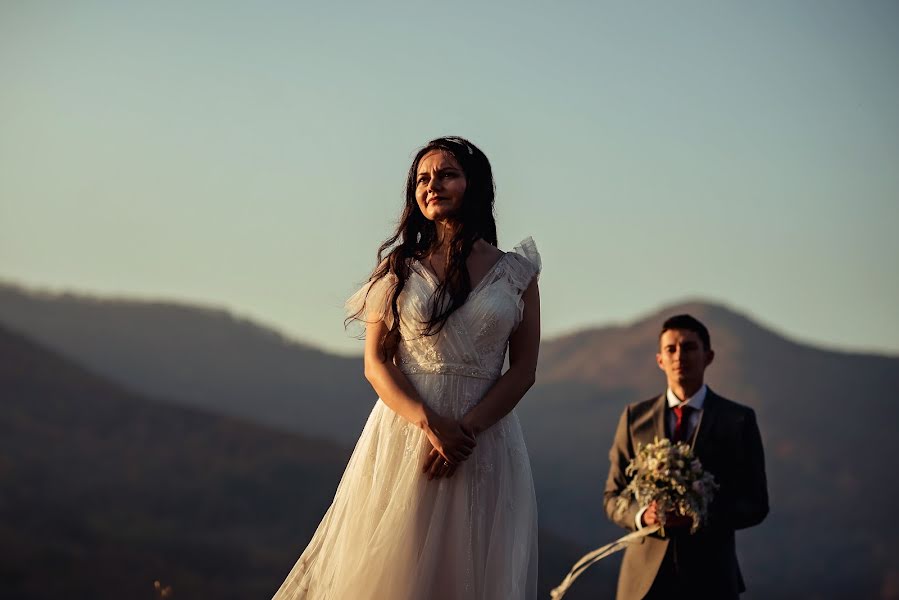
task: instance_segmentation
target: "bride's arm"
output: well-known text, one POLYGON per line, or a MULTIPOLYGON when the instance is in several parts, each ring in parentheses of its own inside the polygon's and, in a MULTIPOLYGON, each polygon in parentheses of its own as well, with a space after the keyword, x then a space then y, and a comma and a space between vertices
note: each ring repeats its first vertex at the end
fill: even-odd
POLYGON ((450 463, 458 463, 467 459, 476 444, 472 435, 455 421, 437 414, 425 404, 407 378, 394 363, 391 357, 385 355, 380 342, 389 330, 383 320, 367 323, 364 356, 364 375, 382 401, 396 413, 425 432, 434 448, 450 463))
POLYGON ((490 427, 511 412, 535 381, 540 339, 540 303, 538 285, 535 277, 522 295, 524 303, 523 317, 516 330, 509 338, 509 368, 490 389, 485 396, 462 420, 463 426, 467 426, 476 434, 490 427))

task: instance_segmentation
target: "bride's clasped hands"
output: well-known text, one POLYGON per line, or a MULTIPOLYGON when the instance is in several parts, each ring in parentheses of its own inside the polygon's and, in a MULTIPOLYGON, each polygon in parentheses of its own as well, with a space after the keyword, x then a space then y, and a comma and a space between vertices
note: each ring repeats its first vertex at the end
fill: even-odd
POLYGON ((461 464, 470 457, 476 445, 474 428, 465 423, 465 418, 461 421, 439 415, 428 408, 428 423, 425 429, 429 441, 432 447, 426 458, 423 467, 423 472, 429 480, 445 478, 450 478, 461 464))

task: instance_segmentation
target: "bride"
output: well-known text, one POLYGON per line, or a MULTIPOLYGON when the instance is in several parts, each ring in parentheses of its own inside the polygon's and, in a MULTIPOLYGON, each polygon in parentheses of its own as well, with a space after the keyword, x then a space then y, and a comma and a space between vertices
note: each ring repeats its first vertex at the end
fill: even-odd
POLYGON ((536 598, 537 570, 537 510, 530 465, 519 422, 513 409, 534 382, 540 335, 538 277, 541 260, 530 237, 509 253, 498 251, 494 214, 494 184, 489 160, 477 147, 459 136, 434 139, 417 153, 407 176, 405 205, 397 231, 378 249, 378 265, 367 284, 348 300, 349 320, 365 323, 364 374, 379 397, 370 415, 329 508, 309 544, 275 595, 273 600, 425 600, 511 600, 536 598), (501 373, 508 345, 509 368, 501 373))

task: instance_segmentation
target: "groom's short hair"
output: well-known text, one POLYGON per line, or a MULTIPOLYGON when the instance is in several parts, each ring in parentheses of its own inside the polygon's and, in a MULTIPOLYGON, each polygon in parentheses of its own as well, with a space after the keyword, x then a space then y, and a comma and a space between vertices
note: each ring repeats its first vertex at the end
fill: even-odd
POLYGON ((711 344, 709 331, 700 321, 688 314, 681 314, 670 317, 663 323, 659 338, 668 330, 684 330, 691 331, 697 334, 704 345, 706 351, 711 350, 711 344))

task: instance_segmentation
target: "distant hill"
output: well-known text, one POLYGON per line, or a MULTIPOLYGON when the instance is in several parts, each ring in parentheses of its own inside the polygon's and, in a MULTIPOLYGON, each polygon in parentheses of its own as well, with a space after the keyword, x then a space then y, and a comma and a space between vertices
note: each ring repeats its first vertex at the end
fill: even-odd
POLYGON ((624 404, 661 394, 665 380, 654 361, 660 325, 670 315, 688 312, 709 326, 717 358, 706 374, 710 386, 720 394, 756 408, 765 444, 773 513, 762 526, 738 534, 740 554, 754 598, 784 597, 789 589, 806 598, 815 596, 804 585, 813 580, 822 591, 821 597, 891 597, 899 578, 899 561, 882 550, 885 540, 899 532, 899 527, 886 518, 899 485, 888 473, 899 450, 899 439, 892 430, 899 417, 899 358, 845 353, 797 344, 728 308, 694 301, 669 307, 627 325, 586 330, 543 343, 537 384, 519 410, 531 445, 535 471, 543 481, 542 505, 543 525, 575 537, 578 531, 595 531, 601 539, 616 532, 598 516, 595 530, 584 516, 599 505, 613 431, 624 404))
POLYGON ((264 424, 316 436, 325 436, 347 444, 354 443, 377 397, 362 377, 361 360, 331 355, 286 338, 276 332, 222 310, 171 303, 103 299, 87 296, 30 292, 15 286, 0 283, 0 321, 104 376, 153 397, 236 416, 247 417, 264 424))
MULTIPOLYGON (((696 302, 671 306, 626 325, 586 330, 543 342, 537 384, 518 407, 534 467, 542 527, 583 544, 599 544, 620 534, 602 515, 600 498, 608 464, 607 455, 615 424, 624 404, 662 393, 665 379, 654 363, 659 324, 668 315, 687 311, 709 324, 717 357, 707 376, 716 392, 756 408, 766 447, 773 512, 762 526, 738 534, 740 553, 750 591, 746 598, 807 597, 889 597, 899 582, 899 561, 885 547, 898 528, 888 517, 898 483, 889 474, 899 441, 892 431, 899 409, 894 399, 899 393, 899 358, 818 349, 794 342, 726 307, 696 302)), ((107 376, 145 392, 147 382, 167 387, 166 399, 224 411, 301 432, 317 432, 343 442, 355 441, 374 396, 361 377, 361 360, 332 356, 285 340, 259 326, 237 321, 221 311, 119 301, 109 302, 78 297, 37 295, 8 285, 0 288, 0 321, 80 360, 107 376), (219 367, 214 340, 226 340, 234 369, 219 367), (178 369, 203 353, 210 356, 196 359, 203 369, 178 369), (326 390, 327 404, 320 401, 311 383, 326 390), (286 380, 291 389, 307 389, 303 394, 284 393, 286 380), (216 393, 238 389, 225 399, 216 393)))
MULTIPOLYGON (((307 439, 230 418, 156 402, 130 392, 0 326, 0 599, 40 600, 63 597, 98 599, 151 598, 154 579, 173 587, 176 598, 270 598, 310 538, 332 498, 350 450, 331 443, 307 439)), ((540 541, 542 596, 558 581, 560 571, 588 549, 541 530, 540 541)), ((585 579, 572 600, 608 595, 616 576, 606 568, 585 579)))
POLYGON ((96 375, 0 327, 0 566, 0 598, 150 598, 155 578, 173 586, 179 598, 266 598, 290 567, 331 500, 340 473, 348 457, 348 450, 331 442, 306 439, 229 418, 150 401, 96 375))

